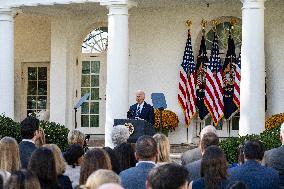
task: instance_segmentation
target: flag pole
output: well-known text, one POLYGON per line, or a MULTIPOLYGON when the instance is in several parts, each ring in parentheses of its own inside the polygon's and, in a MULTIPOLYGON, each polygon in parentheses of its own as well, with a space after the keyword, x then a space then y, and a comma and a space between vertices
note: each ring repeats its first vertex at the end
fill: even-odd
MULTIPOLYGON (((187 28, 188 26, 188 35, 191 35, 191 31, 192 21, 191 20, 187 20, 186 23, 187 28)), ((189 125, 187 125, 186 130, 187 134, 186 135, 187 141, 187 145, 189 142, 189 136, 188 138, 189 128, 188 130, 189 125)))

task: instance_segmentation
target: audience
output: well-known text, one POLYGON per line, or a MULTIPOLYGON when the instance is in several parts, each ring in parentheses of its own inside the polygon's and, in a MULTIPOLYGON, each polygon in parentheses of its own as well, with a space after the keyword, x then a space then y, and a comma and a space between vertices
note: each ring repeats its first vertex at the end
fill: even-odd
POLYGON ((140 137, 139 137, 136 143, 136 150, 135 155, 138 162, 136 166, 125 170, 120 173, 121 182, 123 187, 126 189, 145 189, 145 185, 148 173, 149 173, 151 169, 155 167, 155 162, 158 154, 156 141, 150 136, 145 135, 140 137))
POLYGON ((279 175, 280 183, 281 188, 284 189, 284 163, 283 159, 284 155, 284 123, 282 123, 280 130, 280 140, 282 144, 280 147, 272 149, 266 152, 265 152, 263 160, 263 165, 268 166, 266 167, 271 167, 277 171, 278 171, 279 175))
POLYGON ((39 131, 38 129, 39 133, 39 136, 37 140, 35 142, 36 147, 39 148, 43 146, 45 144, 46 144, 45 136, 45 132, 44 132, 43 128, 39 127, 39 131))
POLYGON ((83 133, 79 130, 75 130, 77 129, 69 131, 67 138, 68 136, 68 142, 69 146, 73 144, 79 144, 83 147, 84 146, 85 138, 85 134, 83 133))
POLYGON ((120 179, 118 175, 114 172, 110 170, 100 169, 90 175, 87 180, 85 185, 81 188, 86 189, 96 189, 100 186, 107 183, 115 183, 120 184, 120 179))
POLYGON ((59 147, 55 144, 47 144, 42 146, 45 147, 51 150, 53 153, 55 161, 56 168, 56 172, 59 185, 64 189, 72 189, 72 185, 70 180, 68 176, 64 175, 63 175, 65 171, 66 167, 65 161, 64 160, 62 156, 62 153, 59 147))
POLYGON ((165 164, 170 162, 170 144, 168 139, 164 134, 158 133, 153 136, 153 137, 157 144, 158 151, 157 162, 156 160, 157 165, 165 164))
MULTIPOLYGON (((188 164, 189 163, 193 162, 202 158, 201 152, 200 148, 196 148, 189 150, 183 153, 181 157, 182 165, 184 166, 188 164)), ((215 127, 211 125, 207 125, 201 130, 200 135, 200 141, 201 141, 204 134, 211 133, 215 133, 217 136, 217 132, 215 127)))
POLYGON ((125 189, 118 184, 114 183, 106 183, 108 184, 104 184, 97 188, 100 189, 125 189))
POLYGON ((167 163, 169 164, 165 164, 158 166, 151 170, 148 176, 146 184, 146 188, 149 189, 187 189, 188 187, 188 183, 187 178, 189 173, 188 172, 185 168, 180 165, 172 163, 167 163))
POLYGON ((67 163, 66 169, 64 175, 68 176, 70 178, 72 185, 73 189, 74 188, 79 185, 81 163, 83 159, 84 151, 83 147, 79 144, 74 144, 70 146, 69 147, 65 153, 64 152, 64 157, 67 163))
POLYGON ((264 167, 260 163, 263 157, 264 153, 264 148, 261 142, 259 141, 247 141, 244 145, 243 151, 244 155, 244 164, 240 165, 240 166, 229 169, 230 179, 233 181, 241 181, 245 183, 248 187, 250 189, 278 189, 279 187, 279 182, 280 184, 278 172, 271 168, 264 167))
POLYGON ((28 164, 32 154, 37 148, 35 144, 36 141, 41 137, 41 133, 39 131, 39 121, 37 118, 30 116, 29 116, 23 120, 20 125, 21 125, 21 132, 22 140, 19 145, 20 155, 21 162, 22 168, 27 168, 28 164))
POLYGON ((39 181, 36 175, 34 175, 31 171, 23 169, 22 170, 16 171, 12 174, 5 186, 5 189, 41 189, 39 181))
POLYGON ((53 153, 50 149, 43 147, 42 147, 35 150, 32 155, 28 166, 28 169, 38 176, 38 178, 40 183, 41 189, 60 189, 63 187, 60 187, 57 181, 57 178, 55 161, 53 153))
MULTIPOLYGON (((206 133, 208 134, 204 134, 200 143, 199 147, 201 151, 202 155, 203 155, 207 147, 214 145, 219 145, 219 139, 217 135, 213 133, 206 133)), ((188 180, 191 181, 193 180, 201 177, 201 159, 200 159, 186 165, 186 168, 190 174, 189 175, 188 180)))
POLYGON ((223 152, 218 146, 213 145, 208 147, 207 147, 204 152, 201 162, 201 178, 192 181, 190 184, 189 188, 192 189, 225 189, 225 188, 229 183, 228 179, 227 166, 227 161, 223 152))
POLYGON ((9 137, 5 137, 0 140, 0 175, 1 175, 3 179, 3 183, 5 184, 9 177, 11 173, 20 169, 21 167, 20 157, 18 144, 16 140, 13 138, 9 137))
POLYGON ((112 141, 115 147, 114 148, 114 152, 117 159, 119 163, 120 167, 120 171, 122 171, 135 166, 136 162, 137 162, 135 158, 134 151, 130 143, 127 143, 127 141, 130 135, 129 134, 129 130, 123 125, 120 125, 113 127, 111 134, 112 141))
POLYGON ((80 176, 79 184, 83 186, 86 182, 88 177, 95 171, 99 169, 103 169, 112 170, 111 162, 109 157, 106 151, 102 149, 97 148, 93 148, 95 149, 90 150, 86 153, 84 157, 81 165, 80 176))
POLYGON ((107 153, 109 156, 111 161, 112 169, 115 173, 119 174, 120 172, 120 165, 118 161, 115 153, 114 150, 109 147, 103 147, 103 148, 107 153))

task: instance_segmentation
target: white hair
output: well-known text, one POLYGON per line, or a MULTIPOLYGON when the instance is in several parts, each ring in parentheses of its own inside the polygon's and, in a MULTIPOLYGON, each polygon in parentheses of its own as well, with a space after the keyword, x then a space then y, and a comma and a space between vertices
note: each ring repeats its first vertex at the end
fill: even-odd
POLYGON ((130 134, 128 128, 123 125, 116 125, 118 126, 114 126, 111 133, 112 143, 113 141, 114 146, 117 146, 128 141, 126 140, 129 138, 130 134))
POLYGON ((213 133, 217 135, 218 137, 217 132, 217 131, 215 127, 211 125, 208 125, 206 126, 201 130, 200 135, 200 141, 202 139, 205 134, 209 133, 213 133))

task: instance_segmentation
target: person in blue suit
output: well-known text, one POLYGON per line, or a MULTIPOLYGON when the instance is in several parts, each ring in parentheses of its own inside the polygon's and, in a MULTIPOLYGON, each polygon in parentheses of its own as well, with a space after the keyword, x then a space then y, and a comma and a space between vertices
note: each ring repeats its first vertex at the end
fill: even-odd
POLYGON ((136 143, 135 156, 138 161, 138 162, 135 167, 132 167, 123 171, 119 174, 121 181, 122 186, 126 189, 144 189, 146 188, 146 184, 147 176, 151 169, 155 167, 155 163, 158 152, 157 145, 156 141, 151 136, 145 135, 140 137, 139 137, 136 143))
POLYGON ((279 189, 280 185, 280 183, 279 176, 277 171, 271 168, 266 167, 261 165, 261 160, 263 159, 264 153, 264 148, 261 142, 259 141, 247 141, 244 145, 243 151, 244 155, 244 164, 240 165, 240 166, 229 169, 229 174, 231 182, 232 181, 240 181, 246 184, 247 185, 249 189, 279 189))
POLYGON ((141 90, 138 90, 136 93, 136 101, 137 103, 131 106, 130 107, 129 111, 127 113, 127 118, 132 119, 138 118, 143 119, 152 124, 153 126, 154 122, 154 108, 149 104, 144 101, 145 99, 145 92, 141 90))

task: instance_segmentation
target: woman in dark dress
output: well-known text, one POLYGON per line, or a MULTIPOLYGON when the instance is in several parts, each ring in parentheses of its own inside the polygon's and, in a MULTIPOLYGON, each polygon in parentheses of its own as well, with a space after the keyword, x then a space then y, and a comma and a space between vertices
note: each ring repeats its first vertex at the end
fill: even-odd
POLYGON ((201 178, 194 180, 190 183, 190 189, 225 189, 229 183, 228 178, 227 166, 228 166, 224 153, 218 146, 212 145, 214 146, 211 146, 207 147, 202 157, 201 164, 201 178))

